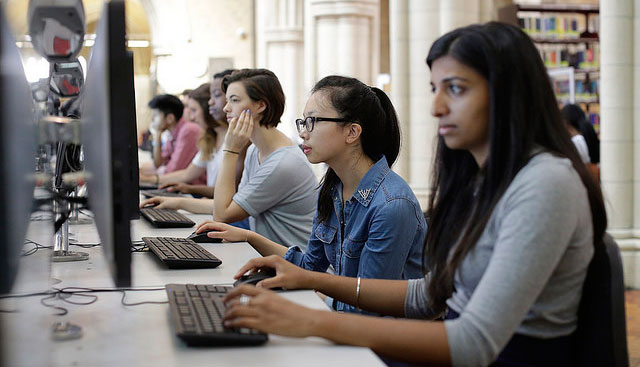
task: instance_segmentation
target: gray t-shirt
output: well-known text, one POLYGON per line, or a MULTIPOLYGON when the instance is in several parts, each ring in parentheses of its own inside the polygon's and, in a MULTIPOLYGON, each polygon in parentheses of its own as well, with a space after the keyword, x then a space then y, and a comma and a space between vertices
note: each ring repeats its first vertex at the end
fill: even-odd
POLYGON ((317 180, 307 159, 298 146, 290 146, 279 148, 268 156, 263 162, 259 164, 257 148, 252 144, 247 151, 242 179, 233 200, 250 215, 249 221, 251 229, 275 242, 288 247, 296 245, 305 247, 311 233, 313 217, 315 212, 317 180))
MULTIPOLYGON (((588 265, 593 254, 593 232, 590 206, 584 185, 568 159, 556 158, 547 152, 534 157, 516 176, 495 208, 485 229, 474 249, 464 259, 454 279, 455 291, 446 304, 461 315, 458 319, 444 321, 452 360, 454 366, 485 366, 495 360, 514 333, 541 338, 552 338, 571 334, 576 328, 577 310, 588 265)), ((427 308, 428 296, 426 290, 428 277, 410 281, 405 303, 406 317, 418 318, 430 316, 427 308)))

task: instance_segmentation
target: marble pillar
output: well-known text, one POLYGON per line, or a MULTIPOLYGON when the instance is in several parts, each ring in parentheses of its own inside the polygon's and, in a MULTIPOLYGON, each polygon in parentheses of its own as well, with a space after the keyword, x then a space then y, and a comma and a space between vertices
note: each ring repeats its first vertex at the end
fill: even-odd
POLYGON ((636 208, 635 198, 640 198, 640 186, 637 182, 640 170, 634 168, 640 163, 640 144, 634 144, 640 137, 640 129, 634 129, 633 118, 633 48, 633 0, 602 0, 600 6, 601 84, 600 88, 601 128, 600 138, 601 160, 601 182, 605 198, 609 220, 609 232, 616 238, 631 238, 634 234, 633 228, 640 228, 640 208, 636 208))
POLYGON ((305 86, 308 91, 316 81, 327 75, 336 74, 354 77, 370 85, 375 85, 378 74, 379 58, 379 0, 306 0, 305 5, 305 86))
POLYGON ((292 140, 297 141, 298 137, 294 121, 297 117, 301 116, 308 93, 304 88, 304 31, 303 24, 304 4, 303 0, 262 0, 256 2, 256 44, 257 68, 266 68, 272 71, 278 76, 286 97, 286 104, 279 129, 289 136, 292 140))
POLYGON ((410 104, 409 95, 409 87, 410 83, 409 72, 409 42, 408 1, 404 0, 389 0, 389 32, 390 54, 390 65, 391 87, 390 97, 398 114, 401 130, 401 145, 400 152, 393 170, 409 182, 409 161, 411 154, 411 139, 409 119, 409 108, 410 104))

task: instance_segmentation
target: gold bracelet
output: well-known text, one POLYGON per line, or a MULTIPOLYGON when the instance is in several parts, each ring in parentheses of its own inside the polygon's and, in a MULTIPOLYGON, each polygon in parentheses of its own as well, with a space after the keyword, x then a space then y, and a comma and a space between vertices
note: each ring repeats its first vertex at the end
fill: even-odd
POLYGON ((230 153, 239 155, 239 152, 234 151, 226 149, 223 149, 223 152, 228 152, 230 153))
POLYGON ((246 235, 245 242, 249 243, 248 242, 249 230, 246 230, 246 235))

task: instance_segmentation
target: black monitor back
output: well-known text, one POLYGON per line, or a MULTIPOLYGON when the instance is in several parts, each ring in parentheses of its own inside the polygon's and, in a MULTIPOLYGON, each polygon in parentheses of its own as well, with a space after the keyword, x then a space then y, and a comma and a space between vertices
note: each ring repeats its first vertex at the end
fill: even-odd
POLYGON ((82 117, 83 121, 82 136, 85 158, 85 170, 89 175, 87 180, 89 204, 95 216, 95 220, 106 257, 110 265, 115 284, 120 287, 131 285, 131 254, 130 219, 137 213, 138 201, 137 156, 132 157, 132 136, 135 140, 135 105, 132 57, 126 48, 125 19, 124 0, 113 0, 105 3, 97 29, 96 40, 88 66, 87 78, 83 92, 82 117))
POLYGON ((9 292, 14 282, 32 207, 35 180, 32 178, 35 170, 35 158, 37 149, 36 136, 35 112, 30 88, 26 79, 19 52, 5 18, 3 7, 0 7, 0 204, 0 294, 9 292))

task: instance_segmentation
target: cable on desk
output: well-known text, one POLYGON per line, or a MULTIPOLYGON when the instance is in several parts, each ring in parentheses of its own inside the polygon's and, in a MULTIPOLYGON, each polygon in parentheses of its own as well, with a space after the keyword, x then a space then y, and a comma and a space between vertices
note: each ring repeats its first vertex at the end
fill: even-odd
POLYGON ((122 292, 121 303, 126 306, 133 306, 145 304, 165 304, 169 301, 148 301, 133 303, 125 303, 126 291, 156 291, 165 290, 165 287, 157 288, 117 288, 109 289, 111 288, 103 289, 98 288, 96 289, 92 288, 70 287, 66 287, 58 290, 60 294, 69 294, 85 296, 91 296, 96 298, 90 302, 86 303, 77 303, 71 302, 66 299, 61 297, 62 300, 69 303, 80 305, 87 305, 93 303, 97 301, 98 297, 94 295, 85 294, 85 293, 116 292, 122 292))
POLYGON ((95 218, 95 215, 93 213, 86 211, 83 209, 79 209, 79 212, 86 216, 90 218, 95 218))
POLYGON ((59 313, 54 314, 57 316, 63 316, 67 314, 68 314, 68 310, 65 308, 59 306, 51 305, 46 303, 45 300, 58 298, 57 297, 57 293, 52 294, 52 295, 42 298, 40 301, 41 304, 46 307, 55 309, 59 311, 59 313))
MULTIPOLYGON (((122 290, 121 289, 122 293, 121 303, 126 306, 134 306, 146 304, 168 304, 168 301, 147 301, 132 303, 126 303, 125 300, 126 294, 126 290, 122 290)), ((164 290, 164 287, 160 289, 164 290)))
POLYGON ((133 242, 132 241, 131 252, 147 252, 149 249, 147 245, 145 244, 133 244, 133 242))
MULTIPOLYGON (((49 291, 26 294, 14 294, 0 295, 0 299, 15 298, 20 298, 38 296, 46 296, 39 301, 43 306, 57 310, 56 316, 64 316, 70 312, 66 308, 47 303, 48 300, 60 300, 66 303, 80 306, 93 304, 99 300, 97 295, 86 293, 117 292, 122 292, 121 303, 125 306, 134 306, 146 304, 165 304, 169 301, 147 301, 132 303, 125 303, 126 291, 163 291, 166 287, 146 288, 94 288, 72 287, 66 287, 62 288, 53 288, 49 291), (69 298, 74 295, 91 298, 86 302, 81 302, 71 301, 69 298)), ((0 310, 0 312, 9 313, 19 312, 19 310, 0 310)))
POLYGON ((101 243, 80 243, 75 241, 69 240, 69 245, 77 246, 83 248, 91 248, 101 246, 101 243))
POLYGON ((51 246, 44 246, 34 241, 26 238, 24 244, 26 245, 30 244, 35 246, 34 247, 30 249, 23 252, 22 252, 21 256, 28 256, 32 255, 41 249, 50 249, 53 247, 51 246))

